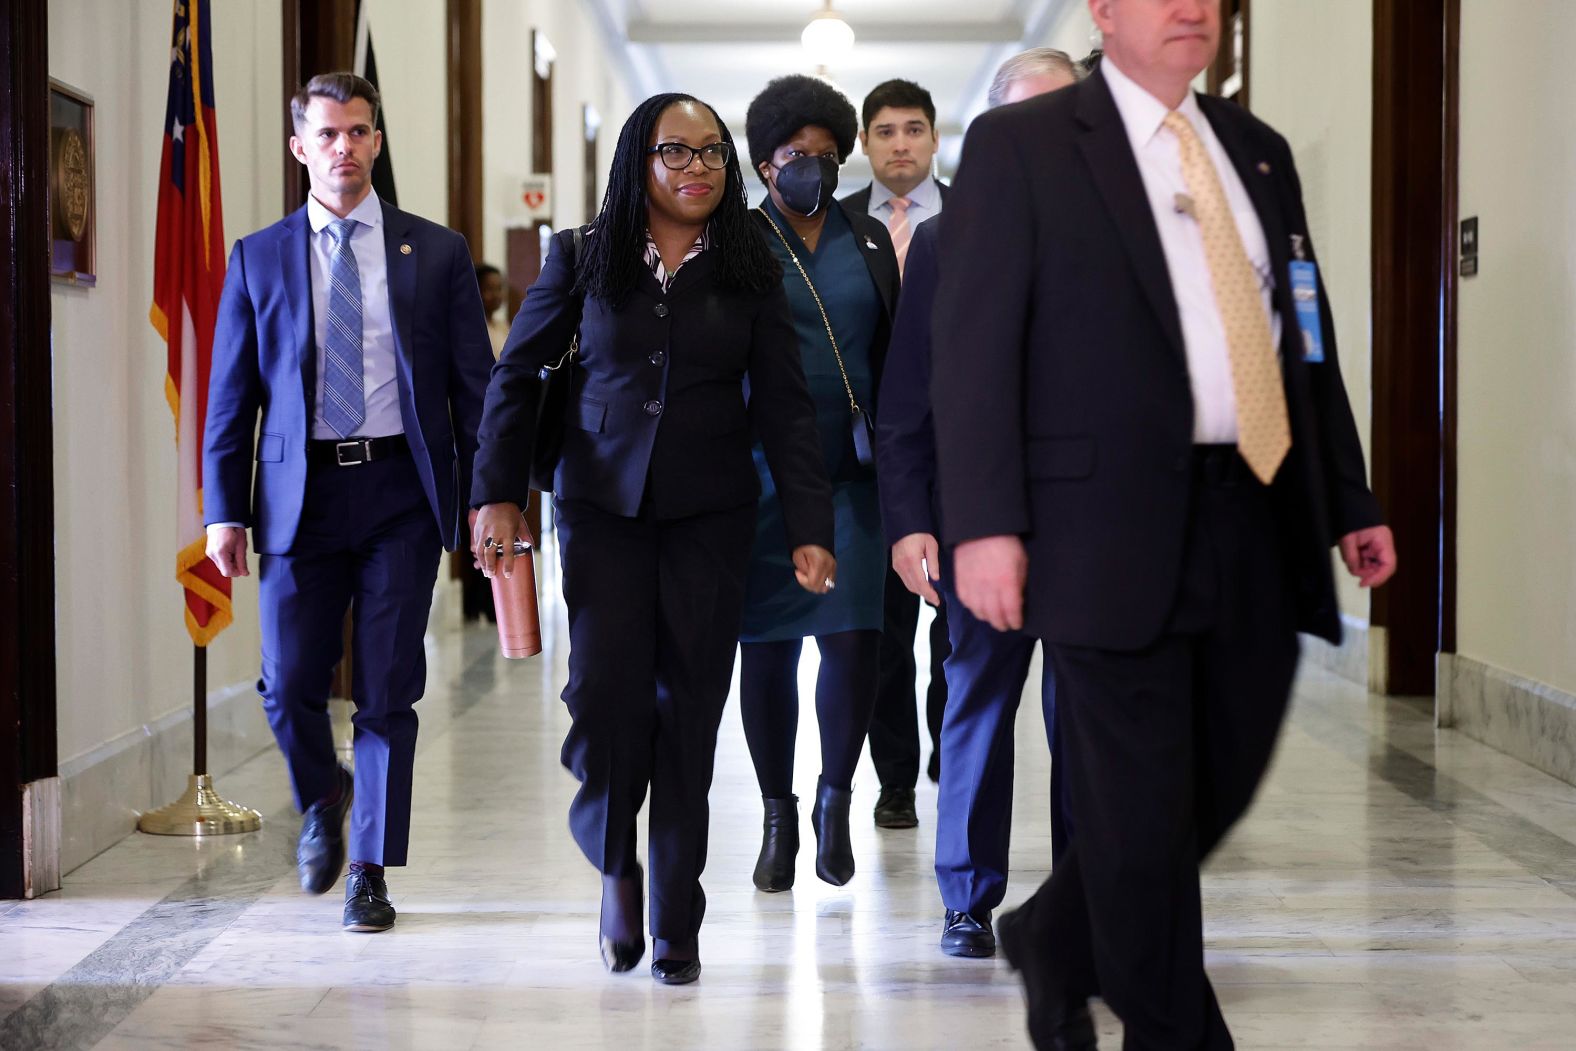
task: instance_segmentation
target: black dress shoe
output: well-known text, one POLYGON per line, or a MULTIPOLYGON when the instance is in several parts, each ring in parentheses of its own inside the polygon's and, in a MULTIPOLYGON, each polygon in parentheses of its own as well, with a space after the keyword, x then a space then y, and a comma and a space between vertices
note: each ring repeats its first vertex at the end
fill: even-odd
POLYGON ((945 913, 943 931, 940 941, 940 947, 944 953, 951 956, 973 958, 985 958, 994 956, 996 951, 996 940, 992 927, 990 910, 984 910, 976 915, 947 909, 945 913))
POLYGON ((998 940, 1003 954, 1012 968, 1020 973, 1024 985, 1029 1035, 1036 1051, 1097 1051, 1096 1031, 1085 999, 1069 997, 1065 990, 1055 986, 1049 965, 1042 950, 1032 944, 1023 909, 1003 913, 997 923, 998 940))
POLYGON ((296 852, 299 880, 304 892, 316 895, 325 893, 337 882, 346 860, 344 833, 345 818, 353 799, 353 779, 349 771, 339 767, 340 788, 339 802, 329 805, 319 802, 311 804, 304 814, 296 852))
POLYGON ((764 811, 762 847, 753 874, 754 885, 761 891, 772 893, 786 891, 792 888, 795 876, 795 861, 799 848, 797 795, 779 799, 763 798, 764 811))
POLYGON ((644 935, 639 932, 643 914, 643 892, 644 880, 642 868, 636 864, 635 875, 616 880, 618 886, 613 888, 615 894, 620 890, 630 893, 630 884, 633 888, 636 937, 628 940, 620 939, 607 933, 607 893, 610 888, 604 876, 604 894, 599 922, 599 946, 602 958, 609 971, 613 973, 623 973, 633 969, 643 957, 646 950, 644 935))
POLYGON ((656 959, 651 966, 652 976, 657 982, 668 985, 680 985, 692 983, 700 976, 702 968, 699 960, 656 959))
POLYGON ((915 806, 915 793, 914 789, 892 788, 882 788, 874 812, 874 822, 878 827, 890 829, 907 829, 917 827, 918 821, 915 806))
POLYGON ((395 908, 389 898, 385 879, 359 871, 352 871, 346 882, 346 901, 343 917, 343 930, 354 932, 379 932, 388 930, 394 925, 396 916, 395 908))
POLYGON ((812 824, 817 840, 816 873, 822 880, 836 886, 843 886, 855 875, 855 863, 852 850, 850 828, 851 791, 834 788, 821 779, 818 783, 816 802, 812 811, 812 824))

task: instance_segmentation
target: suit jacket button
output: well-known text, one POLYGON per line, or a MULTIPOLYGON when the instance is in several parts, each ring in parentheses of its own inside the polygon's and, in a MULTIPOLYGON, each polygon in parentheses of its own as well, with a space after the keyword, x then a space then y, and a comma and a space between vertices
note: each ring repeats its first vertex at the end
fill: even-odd
POLYGON ((653 399, 644 403, 644 411, 650 416, 658 416, 662 411, 663 406, 660 401, 653 399))
POLYGON ((660 367, 665 364, 666 357, 665 352, 661 350, 657 350, 650 354, 648 360, 654 366, 660 367))
POLYGON ((661 318, 667 317, 669 313, 669 309, 665 303, 659 303, 654 308, 654 313, 656 317, 661 318))

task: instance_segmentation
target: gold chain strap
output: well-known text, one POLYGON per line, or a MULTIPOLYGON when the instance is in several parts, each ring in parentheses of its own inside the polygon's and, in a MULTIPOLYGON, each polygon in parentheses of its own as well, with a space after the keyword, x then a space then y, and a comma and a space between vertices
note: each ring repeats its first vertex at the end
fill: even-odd
POLYGON ((807 272, 781 230, 763 206, 757 209, 765 217, 802 276, 820 312, 849 401, 851 413, 858 415, 861 411, 854 396, 842 358, 827 313, 815 287, 807 272))

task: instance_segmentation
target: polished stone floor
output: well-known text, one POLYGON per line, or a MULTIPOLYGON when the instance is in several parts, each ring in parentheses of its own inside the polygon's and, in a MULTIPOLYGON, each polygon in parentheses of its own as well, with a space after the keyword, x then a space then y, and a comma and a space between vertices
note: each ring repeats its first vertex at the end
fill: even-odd
MULTIPOLYGON (((806 849, 792 894, 758 895, 749 883, 761 813, 735 705, 725 719, 715 790, 703 979, 688 988, 657 987, 642 970, 613 977, 600 967, 595 940, 598 881, 571 844, 563 817, 574 786, 557 761, 566 718, 557 696, 565 676, 561 618, 548 625, 549 655, 524 663, 497 659, 488 629, 446 630, 435 635, 420 747, 412 865, 390 881, 401 915, 395 931, 373 936, 341 933, 339 896, 302 897, 289 866, 295 828, 280 760, 271 750, 220 781, 221 789, 270 816, 262 833, 197 842, 135 835, 68 876, 63 892, 27 903, 0 902, 0 1048, 13 1051, 65 1048, 467 1048, 942 1049, 1027 1047, 1018 985, 1002 961, 958 961, 937 952, 939 909, 931 868, 935 790, 922 785, 918 831, 876 831, 867 818, 877 788, 867 765, 856 783, 858 876, 842 890, 816 881, 806 849)), ((1379 699, 1312 668, 1300 680, 1293 719, 1261 800, 1210 867, 1205 884, 1210 969, 1240 1048, 1571 1049, 1576 1039, 1576 790, 1452 733, 1435 733, 1422 706, 1379 699)), ((1020 719, 1012 903, 1043 878, 1048 855, 1047 762, 1036 705, 1027 703, 1020 719)), ((801 730, 800 795, 814 790, 814 719, 801 730)), ((1100 1013, 1102 1045, 1119 1047, 1120 1024, 1100 1013)))

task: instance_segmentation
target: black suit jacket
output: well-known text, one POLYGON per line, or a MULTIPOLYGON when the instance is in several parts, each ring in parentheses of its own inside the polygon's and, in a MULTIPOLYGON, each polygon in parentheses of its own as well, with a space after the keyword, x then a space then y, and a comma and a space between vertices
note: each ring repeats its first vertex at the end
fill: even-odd
MULTIPOLYGON (((860 210, 852 210, 843 202, 835 202, 834 206, 842 209, 858 241, 862 256, 880 295, 883 307, 871 348, 871 365, 878 405, 880 388, 901 282, 901 277, 890 235, 884 224, 860 210)), ((751 213, 769 243, 776 243, 777 238, 766 215, 757 209, 751 213)), ((791 228, 779 222, 778 226, 794 251, 803 247, 791 228)), ((803 282, 797 268, 785 267, 784 281, 803 282)), ((878 411, 877 405, 860 406, 875 419, 878 411)))
POLYGON ((618 307, 574 292, 573 230, 555 235, 544 269, 522 303, 487 390, 472 490, 474 505, 507 501, 525 504, 541 367, 561 356, 579 330, 563 453, 555 477, 555 492, 560 498, 585 501, 612 514, 634 517, 646 503, 658 519, 673 519, 750 504, 759 497, 759 483, 750 450, 758 433, 782 501, 790 547, 816 543, 832 551, 834 534, 831 492, 786 296, 780 286, 756 295, 725 290, 715 276, 716 250, 705 251, 680 268, 666 294, 647 269, 626 303, 618 307))
POLYGON ((936 483, 935 440, 930 394, 932 339, 932 310, 940 281, 938 241, 943 215, 922 221, 915 229, 908 252, 899 302, 879 398, 882 410, 877 422, 877 459, 882 521, 889 546, 916 532, 940 536, 936 483))
MULTIPOLYGON (((1181 325, 1159 236, 1129 140, 1104 77, 1097 74, 1074 86, 977 117, 968 134, 941 241, 949 269, 936 306, 933 390, 944 532, 950 545, 988 535, 1021 534, 1029 551, 1026 628, 1051 642, 1114 649, 1141 648, 1158 638, 1176 594, 1189 506, 1193 412, 1181 325)), ((1289 587, 1302 629, 1336 641, 1341 634, 1329 551, 1334 538, 1380 522, 1339 368, 1327 300, 1322 294, 1326 361, 1305 363, 1289 289, 1290 237, 1298 234, 1314 259, 1292 154, 1283 137, 1236 105, 1206 96, 1198 101, 1253 199, 1271 254, 1293 448, 1273 483, 1289 587)))
MULTIPOLYGON (((863 215, 868 215, 873 183, 839 200, 848 210, 863 215)), ((950 191, 948 185, 935 180, 944 206, 950 191)))

